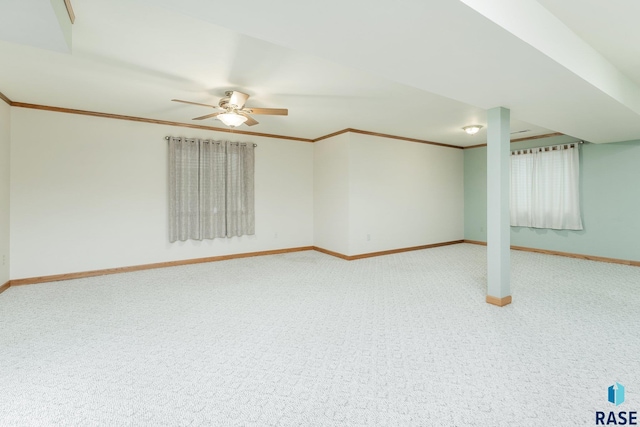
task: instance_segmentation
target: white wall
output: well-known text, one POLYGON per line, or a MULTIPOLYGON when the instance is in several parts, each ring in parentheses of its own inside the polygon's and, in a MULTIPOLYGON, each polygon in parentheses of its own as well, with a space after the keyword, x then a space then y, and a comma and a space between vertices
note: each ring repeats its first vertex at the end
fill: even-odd
POLYGON ((13 108, 11 116, 11 278, 15 279, 229 254, 313 245, 313 144, 269 138, 238 136, 208 131, 18 108, 13 108), (256 160, 256 235, 237 238, 169 243, 167 233, 167 142, 163 139, 166 135, 235 140, 257 143, 256 160))
POLYGON ((4 101, 0 100, 0 286, 6 283, 10 277, 10 172, 10 107, 4 101))
POLYGON ((355 255, 464 239, 464 186, 463 177, 464 159, 463 150, 353 133, 346 133, 314 143, 314 240, 316 246, 346 255, 355 255))
POLYGON ((349 254, 349 170, 349 146, 350 134, 346 133, 314 143, 314 242, 315 246, 343 254, 349 254))
POLYGON ((0 269, 0 284, 7 280, 221 255, 314 245, 346 255, 352 255, 463 239, 463 150, 350 133, 339 135, 313 144, 270 138, 237 136, 230 139, 257 143, 256 164, 256 236, 169 244, 167 236, 167 156, 166 135, 228 139, 230 134, 19 108, 0 107, 0 205, 3 209, 0 232, 8 263, 0 269))
POLYGON ((349 228, 349 246, 351 255, 438 243, 463 239, 464 233, 464 150, 352 133, 350 143, 349 173, 350 183, 349 228))

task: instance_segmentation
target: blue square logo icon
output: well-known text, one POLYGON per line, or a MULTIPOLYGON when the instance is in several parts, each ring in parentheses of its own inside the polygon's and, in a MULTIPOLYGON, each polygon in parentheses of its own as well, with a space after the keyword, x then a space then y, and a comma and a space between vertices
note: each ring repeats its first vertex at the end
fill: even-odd
POLYGON ((625 399, 625 389, 623 385, 617 382, 616 381, 615 385, 611 385, 608 389, 608 401, 616 405, 617 406, 623 403, 625 399))

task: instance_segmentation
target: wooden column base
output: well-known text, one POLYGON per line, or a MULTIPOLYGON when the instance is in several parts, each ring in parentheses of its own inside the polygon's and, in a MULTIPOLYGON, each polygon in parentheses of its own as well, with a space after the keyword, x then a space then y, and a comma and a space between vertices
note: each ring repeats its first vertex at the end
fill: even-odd
POLYGON ((512 299, 511 295, 501 298, 496 297, 488 295, 487 294, 486 301, 487 303, 501 307, 502 307, 511 303, 512 299))

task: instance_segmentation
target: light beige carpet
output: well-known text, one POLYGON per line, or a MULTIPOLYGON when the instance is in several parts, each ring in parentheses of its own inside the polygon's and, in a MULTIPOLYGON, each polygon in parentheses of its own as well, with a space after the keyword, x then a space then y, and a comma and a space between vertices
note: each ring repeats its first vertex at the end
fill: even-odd
POLYGON ((513 304, 502 308, 485 304, 485 247, 464 244, 348 262, 313 251, 227 261, 11 288, 0 296, 0 426, 156 426, 160 425, 273 426, 564 426, 595 425, 595 411, 640 410, 640 268, 512 251, 513 304), (617 408, 607 401, 607 388, 616 381, 626 386, 626 402, 617 408))

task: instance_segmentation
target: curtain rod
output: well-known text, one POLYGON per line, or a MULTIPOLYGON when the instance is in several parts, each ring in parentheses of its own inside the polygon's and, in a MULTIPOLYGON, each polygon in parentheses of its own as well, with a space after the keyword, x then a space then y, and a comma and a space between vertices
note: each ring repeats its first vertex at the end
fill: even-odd
MULTIPOLYGON (((168 141, 171 137, 167 136, 164 139, 168 141)), ((253 147, 257 147, 258 145, 254 143, 253 146, 253 147)), ((195 138, 184 138, 187 139, 197 139, 195 138)))
POLYGON ((511 150, 511 151, 515 151, 529 149, 533 149, 542 148, 559 146, 575 144, 582 144, 586 141, 580 140, 579 141, 575 141, 567 143, 556 144, 552 144, 550 145, 533 147, 516 149, 511 150))

